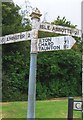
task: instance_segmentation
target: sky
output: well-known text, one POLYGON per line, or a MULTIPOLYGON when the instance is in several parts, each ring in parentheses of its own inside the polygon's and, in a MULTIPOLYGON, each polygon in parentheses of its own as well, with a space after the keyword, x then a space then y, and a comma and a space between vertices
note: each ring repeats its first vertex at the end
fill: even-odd
MULTIPOLYGON (((31 5, 33 8, 36 7, 41 11, 42 15, 41 21, 44 20, 44 15, 45 17, 45 19, 49 22, 51 22, 57 19, 58 16, 60 16, 60 18, 64 18, 62 17, 66 16, 64 17, 68 20, 66 21, 71 21, 72 24, 77 25, 77 28, 80 29, 81 29, 81 1, 83 0, 26 0, 28 1, 28 5, 31 5)), ((25 0, 13 0, 14 2, 15 3, 22 7, 26 4, 24 4, 25 2, 25 0)))

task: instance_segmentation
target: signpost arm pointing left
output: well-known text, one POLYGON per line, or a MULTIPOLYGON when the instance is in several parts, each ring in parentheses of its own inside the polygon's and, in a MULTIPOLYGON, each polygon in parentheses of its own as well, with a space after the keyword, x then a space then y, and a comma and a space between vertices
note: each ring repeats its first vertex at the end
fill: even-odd
POLYGON ((35 109, 36 95, 36 70, 37 66, 36 68, 37 64, 36 66, 37 62, 37 46, 38 32, 39 27, 40 23, 39 25, 40 17, 41 15, 39 10, 36 8, 34 9, 33 10, 33 11, 31 15, 32 23, 32 33, 31 37, 32 35, 31 42, 31 47, 30 62, 30 66, 29 81, 28 96, 28 109, 27 118, 35 118, 35 109))

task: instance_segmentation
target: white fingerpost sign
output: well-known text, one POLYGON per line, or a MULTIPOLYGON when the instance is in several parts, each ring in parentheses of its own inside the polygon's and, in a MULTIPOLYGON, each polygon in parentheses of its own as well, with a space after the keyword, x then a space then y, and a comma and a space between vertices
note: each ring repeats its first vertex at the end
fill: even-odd
POLYGON ((7 35, 2 37, 0 37, 0 44, 5 44, 17 42, 29 40, 31 39, 31 31, 27 32, 23 32, 14 34, 7 35))
POLYGON ((47 51, 51 51, 60 50, 71 49, 72 47, 75 43, 76 42, 74 38, 70 36, 61 36, 57 37, 52 37, 42 38, 38 39, 37 46, 37 50, 38 52, 47 51))
POLYGON ((40 29, 39 30, 41 31, 50 32, 54 33, 53 32, 55 33, 67 35, 74 36, 81 37, 81 30, 75 28, 67 27, 56 25, 45 23, 41 23, 40 25, 40 29))

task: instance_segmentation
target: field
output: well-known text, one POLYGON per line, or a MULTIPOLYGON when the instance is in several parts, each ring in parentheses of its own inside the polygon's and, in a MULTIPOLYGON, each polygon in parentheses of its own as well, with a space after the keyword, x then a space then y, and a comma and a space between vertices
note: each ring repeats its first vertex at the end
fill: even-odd
MULTIPOLYGON (((54 100, 38 101, 36 101, 36 118, 67 118, 68 106, 68 100, 66 99, 54 99, 54 100)), ((2 117, 5 118, 26 118, 27 110, 27 103, 26 101, 24 102, 3 102, 2 105, 2 117)), ((79 111, 75 111, 72 113, 74 113, 73 117, 76 118, 81 118, 81 112, 79 111)))

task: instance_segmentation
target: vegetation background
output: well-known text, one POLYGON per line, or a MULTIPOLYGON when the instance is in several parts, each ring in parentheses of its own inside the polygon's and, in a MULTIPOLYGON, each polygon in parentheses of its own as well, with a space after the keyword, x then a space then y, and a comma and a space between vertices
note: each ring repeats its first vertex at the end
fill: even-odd
MULTIPOLYGON (((41 100, 54 98, 58 97, 77 96, 81 96, 81 42, 80 38, 76 37, 73 37, 76 39, 76 43, 71 50, 58 51, 50 52, 46 52, 38 53, 37 66, 37 80, 36 91, 37 89, 36 95, 38 100, 41 100)), ((28 88, 29 75, 30 57, 30 41, 25 41, 27 42, 23 42, 7 44, 3 45, 3 51, 2 49, 3 56, 3 60, 2 67, 3 65, 2 72, 2 94, 3 92, 2 99, 4 101, 22 101, 27 100, 28 88)), ((6 2, 2 3, 2 34, 3 36, 9 34, 22 32, 31 30, 31 23, 29 19, 25 19, 26 23, 26 25, 22 17, 19 13, 20 8, 19 6, 14 4, 15 3, 9 3, 6 2)), ((52 24, 54 24, 66 26, 74 28, 76 28, 76 25, 72 25, 70 21, 67 21, 65 17, 61 19, 59 15, 56 20, 52 21, 52 24)), ((51 36, 51 37, 55 36, 59 36, 59 34, 50 33, 44 32, 39 32, 39 37, 46 37, 51 36)))

